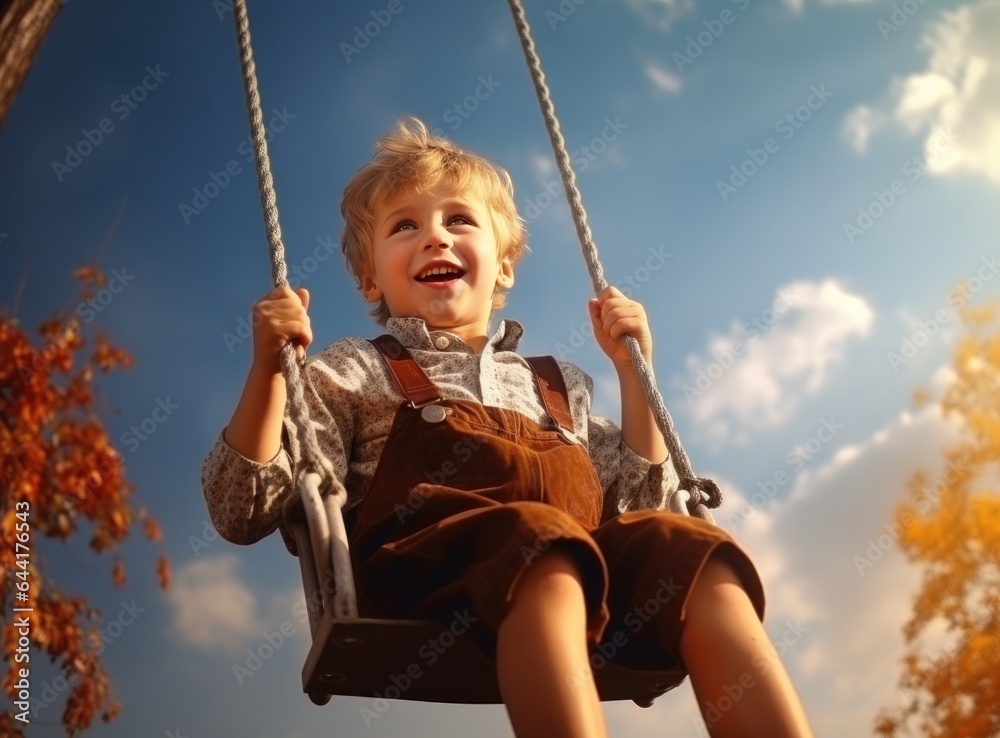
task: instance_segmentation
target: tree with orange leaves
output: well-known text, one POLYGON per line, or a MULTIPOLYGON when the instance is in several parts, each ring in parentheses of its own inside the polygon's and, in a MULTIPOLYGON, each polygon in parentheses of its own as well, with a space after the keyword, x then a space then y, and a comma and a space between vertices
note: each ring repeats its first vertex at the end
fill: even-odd
MULTIPOLYGON (((107 723, 119 713, 122 706, 112 697, 110 679, 98 656, 103 649, 97 629, 90 624, 100 614, 84 597, 67 595, 39 566, 40 535, 65 542, 79 532, 78 527, 84 520, 91 524, 90 546, 98 553, 112 552, 112 577, 116 588, 125 585, 125 565, 115 550, 137 521, 148 539, 156 542, 163 536, 158 525, 142 508, 135 512, 129 505, 133 487, 126 481, 124 459, 113 446, 94 409, 94 369, 105 373, 132 366, 132 356, 98 335, 88 360, 76 366, 87 344, 78 315, 58 316, 41 325, 42 347, 34 346, 15 318, 0 313, 0 501, 0 603, 3 609, 3 669, 0 685, 15 707, 0 714, 0 735, 20 738, 38 703, 38 695, 23 687, 47 656, 71 686, 61 719, 68 737, 88 728, 97 714, 107 723)), ((86 300, 94 288, 105 284, 104 275, 86 266, 73 273, 81 282, 81 296, 86 300)), ((157 562, 158 583, 165 590, 169 585, 169 563, 162 553, 157 562)))
MULTIPOLYGON (((910 479, 908 500, 897 508, 896 518, 901 530, 900 545, 909 559, 923 566, 923 581, 914 601, 913 614, 903 629, 906 645, 900 682, 904 706, 881 712, 876 720, 875 733, 888 738, 910 734, 911 726, 928 738, 995 738, 1000 735, 1000 485, 1000 331, 996 330, 997 305, 976 309, 964 308, 961 316, 969 334, 960 341, 955 353, 954 375, 940 403, 945 414, 959 416, 966 430, 957 446, 945 450, 945 473, 932 485, 924 472, 910 479), (933 639, 944 645, 934 648, 927 642, 933 639)), ((918 402, 927 398, 920 392, 918 402)))

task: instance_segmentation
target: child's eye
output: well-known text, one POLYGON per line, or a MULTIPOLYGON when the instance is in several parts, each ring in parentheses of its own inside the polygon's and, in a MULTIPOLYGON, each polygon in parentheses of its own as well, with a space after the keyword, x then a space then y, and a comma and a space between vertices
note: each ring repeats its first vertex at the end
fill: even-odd
POLYGON ((411 221, 405 220, 398 223, 392 228, 391 233, 395 233, 404 230, 415 229, 415 224, 411 221))
POLYGON ((461 224, 472 225, 476 224, 468 217, 464 215, 456 215, 449 218, 449 225, 453 224, 457 221, 461 224))

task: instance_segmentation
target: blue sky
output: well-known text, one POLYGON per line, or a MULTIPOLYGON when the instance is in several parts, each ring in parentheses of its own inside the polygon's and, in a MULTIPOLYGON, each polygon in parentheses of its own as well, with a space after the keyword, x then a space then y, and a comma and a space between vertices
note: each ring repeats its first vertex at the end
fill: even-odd
MULTIPOLYGON (((696 471, 721 481, 728 496, 717 517, 754 554, 766 582, 769 634, 789 644, 784 657, 819 735, 867 735, 876 710, 893 699, 903 623, 917 578, 884 530, 907 477, 919 465, 939 475, 938 450, 956 432, 933 404, 917 412, 908 401, 914 387, 942 387, 958 330, 949 290, 964 282, 974 304, 997 294, 1000 166, 1000 3, 641 0, 526 3, 609 281, 627 285, 648 310, 655 340, 655 372, 696 471), (871 567, 857 565, 873 543, 881 554, 871 567)), ((108 561, 91 555, 82 542, 43 549, 50 571, 95 599, 105 628, 131 608, 137 615, 103 651, 124 713, 93 736, 201 736, 430 735, 510 735, 504 709, 397 703, 366 728, 355 698, 314 708, 298 687, 309 635, 294 606, 300 599, 297 564, 276 535, 250 548, 210 539, 199 477, 201 462, 234 409, 250 362, 250 343, 239 338, 240 322, 271 284, 232 19, 225 2, 129 3, 65 4, 0 134, 0 302, 10 308, 25 269, 29 277, 16 314, 32 327, 58 307, 74 311, 72 268, 94 260, 122 280, 92 322, 134 353, 136 368, 103 381, 104 418, 125 457, 137 498, 162 524, 176 579, 169 594, 158 591, 152 574, 157 548, 137 539, 123 547, 131 578, 124 590, 111 589, 108 561), (232 670, 284 624, 295 633, 242 685, 232 670), (141 443, 124 435, 164 405, 173 408, 141 443)), ((618 394, 611 365, 593 342, 580 337, 590 285, 564 200, 549 196, 559 178, 505 2, 250 3, 251 22, 289 264, 311 289, 316 349, 346 335, 377 335, 339 255, 339 196, 348 178, 370 156, 373 140, 402 115, 412 115, 510 169, 531 236, 505 316, 526 323, 523 354, 554 353, 580 364, 597 383, 596 412, 618 419, 618 394)), ((686 685, 644 711, 627 702, 604 706, 612 735, 698 735, 695 699, 686 685)), ((57 720, 59 701, 35 717, 40 724, 57 720)))

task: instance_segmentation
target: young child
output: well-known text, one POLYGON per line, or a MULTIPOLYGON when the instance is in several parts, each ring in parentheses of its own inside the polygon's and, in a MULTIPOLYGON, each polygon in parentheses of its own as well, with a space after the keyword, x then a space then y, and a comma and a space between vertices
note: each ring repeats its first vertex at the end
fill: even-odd
MULTIPOLYGON (((616 661, 638 668, 686 668, 713 736, 811 736, 801 705, 762 627, 764 597, 761 582, 747 554, 726 532, 687 512, 674 469, 620 336, 634 335, 648 363, 652 360, 652 338, 643 307, 611 286, 588 305, 596 339, 615 366, 621 385, 622 425, 590 415, 593 381, 568 361, 523 359, 516 351, 525 327, 509 318, 490 328, 526 246, 509 174, 410 120, 377 142, 377 154, 347 185, 342 204, 346 261, 385 336, 373 341, 345 337, 309 359, 302 375, 319 442, 349 494, 345 512, 362 616, 450 620, 466 608, 476 617, 469 636, 496 659, 501 694, 517 736, 606 736, 603 718, 588 658, 594 646, 615 636, 616 661)), ((204 463, 203 486, 212 521, 224 539, 250 545, 276 530, 285 496, 296 493, 289 455, 282 442, 286 393, 278 356, 285 343, 294 341, 301 362, 311 339, 308 292, 281 287, 254 304, 254 358, 238 408, 204 463)))

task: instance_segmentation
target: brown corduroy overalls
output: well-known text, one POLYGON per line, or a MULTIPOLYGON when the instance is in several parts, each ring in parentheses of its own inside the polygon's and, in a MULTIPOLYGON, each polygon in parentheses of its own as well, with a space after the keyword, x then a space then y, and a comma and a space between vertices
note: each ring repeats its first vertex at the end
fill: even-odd
POLYGON ((716 548, 737 571, 761 619, 764 607, 763 588, 750 558, 726 532, 700 519, 670 512, 633 511, 602 520, 603 492, 587 450, 575 436, 563 377, 553 357, 529 358, 543 405, 557 426, 549 430, 518 412, 468 401, 444 399, 407 350, 392 336, 384 335, 374 340, 406 401, 401 403, 364 500, 347 518, 361 616, 452 621, 456 612, 471 611, 477 620, 469 632, 483 653, 495 655, 496 635, 519 577, 534 561, 555 546, 571 552, 584 575, 588 645, 614 642, 614 660, 635 668, 674 668, 682 665, 678 647, 684 606, 691 584, 716 548))

